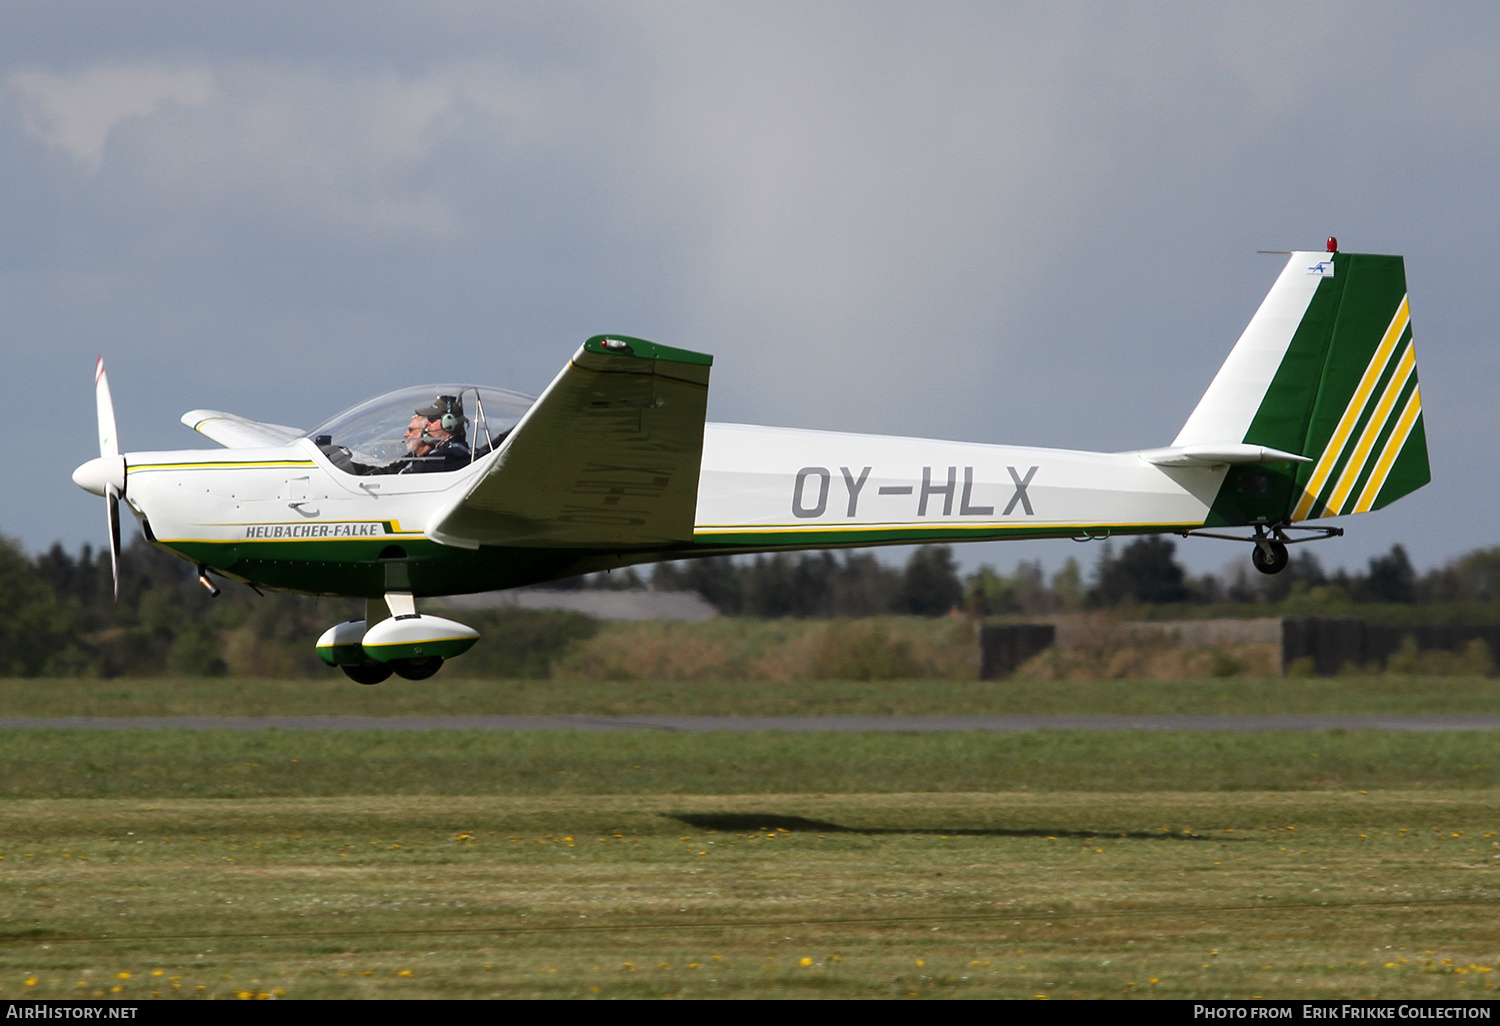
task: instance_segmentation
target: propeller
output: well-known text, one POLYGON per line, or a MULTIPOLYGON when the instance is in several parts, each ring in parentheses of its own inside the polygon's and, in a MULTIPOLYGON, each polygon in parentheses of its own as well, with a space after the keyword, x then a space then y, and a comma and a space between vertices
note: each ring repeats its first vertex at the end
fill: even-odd
POLYGON ((89 492, 105 497, 107 501, 107 517, 110 535, 114 596, 118 601, 121 540, 119 501, 124 492, 126 473, 125 461, 119 452, 114 411, 103 360, 101 355, 96 363, 96 399, 100 452, 100 456, 79 466, 72 475, 75 483, 89 492))
POLYGON ((116 420, 103 357, 99 355, 96 365, 96 394, 97 416, 101 458, 113 458, 118 461, 120 473, 118 487, 114 481, 106 482, 107 516, 110 538, 114 598, 118 602, 121 540, 119 500, 124 484, 124 462, 119 456, 116 420))

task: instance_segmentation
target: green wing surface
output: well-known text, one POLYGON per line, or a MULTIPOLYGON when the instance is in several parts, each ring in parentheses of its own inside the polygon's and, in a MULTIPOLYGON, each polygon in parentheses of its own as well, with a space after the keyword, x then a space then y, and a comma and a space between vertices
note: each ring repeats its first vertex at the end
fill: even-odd
POLYGON ((446 544, 472 548, 484 545, 626 549, 692 542, 712 357, 624 336, 594 336, 585 343, 503 443, 486 473, 451 507, 438 513, 428 528, 429 537, 446 544))

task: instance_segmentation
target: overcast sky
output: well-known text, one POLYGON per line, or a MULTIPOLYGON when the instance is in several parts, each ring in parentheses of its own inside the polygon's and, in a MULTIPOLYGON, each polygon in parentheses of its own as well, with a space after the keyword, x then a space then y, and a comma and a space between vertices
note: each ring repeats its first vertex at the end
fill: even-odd
MULTIPOLYGON (((103 503, 71 485, 71 468, 96 454, 92 360, 105 353, 126 450, 207 446, 176 419, 197 406, 308 428, 357 401, 401 386, 452 378, 539 392, 585 336, 616 331, 715 354, 710 419, 1113 451, 1169 444, 1282 265, 1256 249, 1318 248, 1333 233, 1346 250, 1405 254, 1434 483, 1380 513, 1343 520, 1350 536, 1318 547, 1325 564, 1354 566, 1402 541, 1421 569, 1500 540, 1494 463, 1500 133, 1500 9, 1491 4, 811 3, 72 3, 51 0, 0 5, 0 388, 20 440, 0 500, 0 531, 33 550, 105 538, 103 503)), ((1092 565, 1093 549, 1055 542, 970 546, 964 562, 1079 557, 1092 565)), ((1216 569, 1244 550, 1194 539, 1178 549, 1195 570, 1216 569)))

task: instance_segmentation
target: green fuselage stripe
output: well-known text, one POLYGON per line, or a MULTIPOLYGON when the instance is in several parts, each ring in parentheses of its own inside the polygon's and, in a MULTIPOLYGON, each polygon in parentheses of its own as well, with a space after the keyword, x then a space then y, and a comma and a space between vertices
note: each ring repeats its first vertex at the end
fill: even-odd
POLYGON ((694 537, 694 548, 732 548, 743 551, 747 546, 774 549, 883 544, 907 544, 951 540, 965 541, 1086 537, 1099 538, 1115 534, 1157 533, 1187 530, 1201 526, 1201 521, 1174 523, 1058 524, 1029 526, 957 525, 910 527, 869 527, 853 525, 839 528, 746 528, 731 530, 697 531, 694 537))
POLYGON ((786 530, 747 528, 696 534, 692 543, 666 548, 627 550, 481 546, 478 550, 455 549, 421 537, 388 536, 356 539, 222 541, 185 539, 159 540, 159 544, 186 559, 231 577, 275 589, 357 597, 377 597, 394 588, 425 596, 468 593, 523 586, 601 570, 704 555, 933 542, 1039 538, 1103 539, 1111 536, 1184 531, 1200 526, 1198 522, 1069 525, 1003 526, 859 527, 786 530))

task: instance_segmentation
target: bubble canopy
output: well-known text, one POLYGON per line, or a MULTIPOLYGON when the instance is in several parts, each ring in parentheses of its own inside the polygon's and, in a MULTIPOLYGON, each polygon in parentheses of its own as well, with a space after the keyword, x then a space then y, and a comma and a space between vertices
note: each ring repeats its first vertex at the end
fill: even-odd
POLYGON ((533 396, 502 389, 458 384, 434 384, 405 388, 370 399, 343 412, 306 434, 342 469, 351 473, 372 473, 409 458, 406 434, 417 412, 440 406, 453 414, 451 436, 470 450, 470 459, 479 459, 497 446, 536 400, 533 396))

